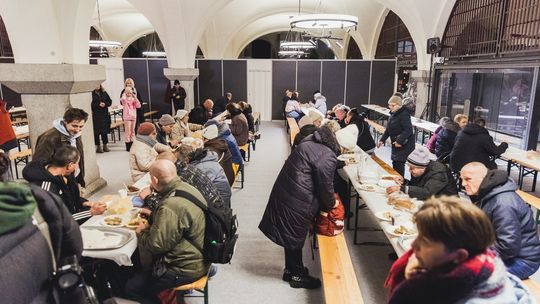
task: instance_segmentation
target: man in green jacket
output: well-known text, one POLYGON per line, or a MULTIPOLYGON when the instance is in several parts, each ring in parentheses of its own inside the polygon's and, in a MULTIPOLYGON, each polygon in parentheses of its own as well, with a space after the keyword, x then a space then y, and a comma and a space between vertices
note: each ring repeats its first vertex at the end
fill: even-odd
POLYGON ((160 291, 193 282, 208 273, 210 263, 206 262, 201 251, 203 247, 205 227, 205 216, 203 211, 197 206, 186 198, 175 196, 175 190, 181 190, 187 192, 206 204, 205 199, 194 187, 181 181, 177 175, 175 165, 167 160, 156 160, 150 168, 151 186, 158 194, 159 202, 154 210, 142 209, 141 213, 150 215, 151 226, 141 223, 135 231, 139 238, 139 248, 152 254, 154 262, 153 271, 140 273, 127 282, 126 291, 128 297, 141 303, 160 303, 157 296, 160 291))
POLYGON ((424 200, 433 195, 437 196, 444 195, 457 195, 458 193, 455 181, 448 167, 441 163, 436 161, 429 160, 429 150, 424 147, 417 147, 407 158, 407 163, 411 176, 411 181, 404 180, 401 176, 395 178, 395 180, 400 186, 392 186, 387 188, 387 193, 391 193, 397 191, 403 191, 413 198, 424 200))

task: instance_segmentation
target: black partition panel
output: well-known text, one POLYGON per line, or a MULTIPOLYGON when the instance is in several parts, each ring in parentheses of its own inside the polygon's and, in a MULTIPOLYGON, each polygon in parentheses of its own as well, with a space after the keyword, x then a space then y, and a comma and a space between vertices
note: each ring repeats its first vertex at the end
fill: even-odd
POLYGON ((346 61, 322 61, 322 82, 321 93, 326 97, 327 101, 327 106, 329 110, 335 105, 339 103, 343 103, 344 99, 345 79, 345 71, 346 61))
POLYGON ((313 91, 320 90, 321 74, 321 60, 314 61, 300 60, 299 59, 297 67, 297 90, 300 94, 299 97, 299 101, 304 102, 308 101, 313 100, 313 91))
POLYGON ((171 114, 171 105, 168 100, 166 100, 167 87, 169 80, 164 76, 163 69, 167 67, 167 61, 164 59, 157 59, 153 60, 148 60, 149 83, 150 85, 150 107, 152 111, 159 111, 158 117, 164 114, 171 114))
POLYGON ((296 87, 296 61, 292 60, 273 60, 272 63, 272 120, 280 120, 284 119, 283 115, 284 105, 282 101, 283 96, 286 89, 290 89, 294 90, 296 87))
MULTIPOLYGON (((194 106, 197 106, 200 101, 199 95, 198 80, 198 76, 197 79, 195 79, 193 83, 194 89, 194 106)), ((195 62, 194 67, 198 69, 198 60, 195 60, 195 62)))
POLYGON ((223 60, 223 82, 224 92, 231 92, 233 95, 233 101, 247 101, 247 61, 243 60, 223 60))
MULTIPOLYGON (((139 100, 143 103, 143 108, 145 112, 149 111, 149 94, 148 81, 147 64, 147 60, 141 59, 123 59, 124 73, 124 78, 133 78, 135 85, 136 90, 137 88, 138 96, 139 100)), ((116 98, 120 99, 120 96, 110 96, 113 100, 116 98)))
POLYGON ((394 81, 396 73, 395 70, 395 61, 373 61, 372 64, 371 87, 371 92, 370 103, 379 105, 386 106, 388 100, 394 92, 394 81))
POLYGON ((347 61, 347 65, 346 86, 346 97, 345 104, 351 107, 358 107, 362 104, 367 104, 369 100, 370 74, 371 62, 369 61, 347 61))
POLYGON ((222 96, 223 96, 222 87, 222 65, 221 60, 198 60, 199 75, 198 80, 199 99, 198 101, 199 103, 204 100, 208 98, 215 100, 222 96))

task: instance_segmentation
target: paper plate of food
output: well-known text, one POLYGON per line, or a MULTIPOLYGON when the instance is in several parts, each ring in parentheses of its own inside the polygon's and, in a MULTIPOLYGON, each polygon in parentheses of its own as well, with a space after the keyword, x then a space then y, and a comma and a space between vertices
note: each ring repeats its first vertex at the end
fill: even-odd
POLYGON ((359 186, 358 184, 358 189, 364 191, 379 193, 385 194, 386 192, 387 191, 383 188, 377 185, 373 184, 360 184, 359 186))
POLYGON ((394 211, 381 211, 374 213, 375 217, 379 219, 380 220, 390 222, 392 221, 392 217, 396 217, 397 215, 398 214, 394 211))
POLYGON ((138 227, 140 223, 142 223, 146 224, 147 222, 147 220, 138 216, 129 221, 125 226, 130 229, 135 229, 138 227))
POLYGON ((348 161, 350 165, 351 164, 354 164, 358 162, 355 154, 353 153, 350 154, 348 153, 344 154, 342 154, 337 157, 338 160, 343 161, 348 161))
POLYGON ((409 238, 418 236, 417 235, 417 230, 413 228, 408 225, 391 225, 385 228, 387 233, 393 236, 400 237, 409 238))
POLYGON ((124 218, 118 215, 110 215, 105 217, 99 222, 103 225, 109 227, 120 227, 124 226, 124 218))
POLYGON ((129 184, 126 188, 127 190, 127 194, 131 196, 133 195, 137 195, 140 191, 141 189, 138 188, 134 186, 129 186, 129 184))

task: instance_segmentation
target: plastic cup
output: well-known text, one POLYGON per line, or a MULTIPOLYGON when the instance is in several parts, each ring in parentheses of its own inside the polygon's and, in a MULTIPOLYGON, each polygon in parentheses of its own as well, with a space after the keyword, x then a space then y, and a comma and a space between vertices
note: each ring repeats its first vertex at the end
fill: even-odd
POLYGON ((118 194, 119 194, 121 198, 126 198, 127 196, 127 189, 120 189, 122 190, 118 190, 118 194))

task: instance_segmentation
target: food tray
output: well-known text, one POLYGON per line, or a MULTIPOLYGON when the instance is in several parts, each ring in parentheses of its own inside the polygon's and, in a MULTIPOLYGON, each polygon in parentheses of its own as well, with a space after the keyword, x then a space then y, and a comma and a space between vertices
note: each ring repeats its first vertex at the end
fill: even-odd
POLYGON ((109 250, 121 248, 134 238, 134 234, 128 230, 114 228, 101 226, 102 227, 94 226, 96 227, 85 226, 80 227, 83 241, 84 250, 109 250))

